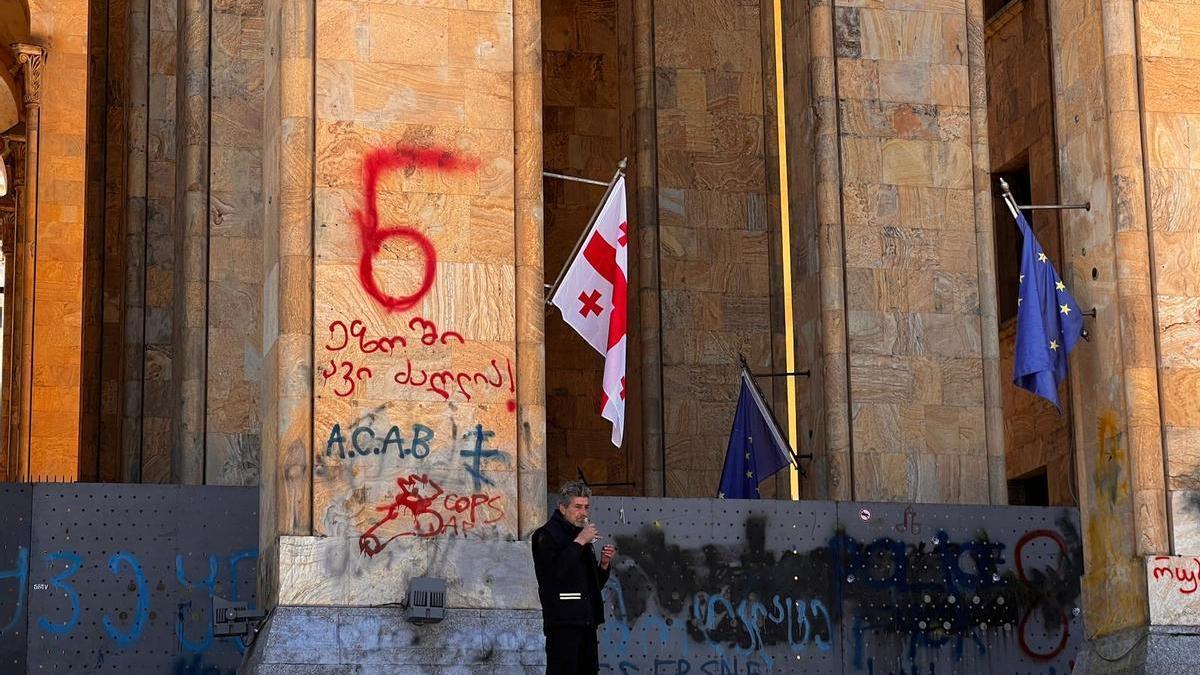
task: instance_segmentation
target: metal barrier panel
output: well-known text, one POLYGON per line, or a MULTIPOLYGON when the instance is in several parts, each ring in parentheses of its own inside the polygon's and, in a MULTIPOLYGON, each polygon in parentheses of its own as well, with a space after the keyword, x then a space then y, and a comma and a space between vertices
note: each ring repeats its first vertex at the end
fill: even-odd
MULTIPOLYGON (((8 672, 233 674, 245 647, 232 639, 213 640, 209 603, 212 595, 253 600, 256 556, 258 496, 256 488, 98 484, 40 484, 32 487, 32 529, 20 540, 5 539, 5 546, 23 549, 28 560, 25 611, 28 631, 18 647, 29 663, 8 672)), ((0 595, 0 616, 24 613, 5 595, 0 595)), ((9 640, 12 632, 5 631, 0 639, 9 640)))
POLYGON ((840 639, 839 614, 829 543, 833 538, 837 511, 833 502, 808 502, 611 498, 598 498, 593 508, 593 519, 620 551, 605 593, 607 621, 600 634, 603 673, 830 673, 841 669, 836 643, 840 639))
POLYGON ((592 518, 620 551, 605 593, 607 621, 600 633, 602 672, 672 674, 829 673, 904 674, 1068 672, 1083 635, 1079 613, 1082 553, 1077 510, 1065 508, 720 500, 597 498, 592 518))
POLYGON ((874 503, 839 503, 839 580, 842 584, 844 673, 949 673, 1010 675, 1068 673, 1082 639, 1081 599, 1082 551, 1077 510, 1070 508, 874 503))
POLYGON ((24 673, 26 668, 28 602, 29 552, 28 546, 31 528, 31 508, 32 488, 26 484, 0 484, 0 672, 24 673))

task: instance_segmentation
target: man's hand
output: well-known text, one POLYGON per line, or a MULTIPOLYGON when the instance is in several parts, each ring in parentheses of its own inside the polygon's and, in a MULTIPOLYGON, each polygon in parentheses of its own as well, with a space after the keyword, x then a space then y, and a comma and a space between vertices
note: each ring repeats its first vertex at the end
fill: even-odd
POLYGON ((586 523, 578 536, 573 540, 583 546, 585 546, 591 543, 600 536, 596 527, 593 523, 586 523))
POLYGON ((610 544, 603 547, 601 553, 600 566, 604 569, 608 569, 616 552, 615 546, 610 544))

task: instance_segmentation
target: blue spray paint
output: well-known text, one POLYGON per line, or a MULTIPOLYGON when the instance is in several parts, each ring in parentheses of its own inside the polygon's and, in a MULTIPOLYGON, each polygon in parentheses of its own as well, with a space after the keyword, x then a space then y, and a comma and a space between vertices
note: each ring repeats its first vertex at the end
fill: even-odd
MULTIPOLYGON (((191 601, 179 604, 176 623, 176 633, 181 645, 186 652, 197 654, 204 652, 211 646, 213 639, 213 632, 211 620, 207 622, 204 636, 197 642, 190 641, 185 635, 184 623, 187 610, 191 608, 191 601)), ((189 591, 194 591, 199 587, 206 590, 208 599, 212 597, 215 593, 218 570, 218 560, 216 555, 208 556, 209 568, 208 576, 202 582, 191 582, 186 578, 183 555, 178 554, 175 563, 177 580, 181 587, 189 591)))
POLYGON ((45 617, 39 617, 36 624, 44 631, 57 635, 64 635, 72 631, 77 624, 81 611, 80 596, 71 584, 67 583, 68 579, 75 575, 83 564, 82 557, 72 552, 61 551, 46 554, 43 559, 50 565, 57 561, 66 561, 67 568, 51 578, 50 587, 63 591, 68 596, 71 606, 71 613, 67 620, 60 624, 53 624, 45 617))
POLYGON ((17 586, 17 600, 9 622, 0 629, 0 636, 13 629, 24 615, 29 572, 29 551, 24 547, 19 547, 17 553, 17 564, 15 568, 0 572, 0 581, 7 579, 14 579, 17 586))
POLYGON ((138 561, 130 552, 118 552, 110 558, 108 566, 113 575, 120 573, 120 567, 122 562, 129 566, 133 574, 136 588, 137 596, 133 625, 129 631, 123 633, 116 628, 114 623, 107 614, 102 616, 102 623, 105 631, 114 642, 120 647, 126 647, 134 643, 140 637, 149 613, 149 592, 148 585, 138 561))

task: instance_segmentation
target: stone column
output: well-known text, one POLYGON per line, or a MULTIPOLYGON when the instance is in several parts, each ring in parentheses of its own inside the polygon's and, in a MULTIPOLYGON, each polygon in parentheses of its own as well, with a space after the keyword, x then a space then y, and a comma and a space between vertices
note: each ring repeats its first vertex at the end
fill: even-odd
POLYGON ((665 496, 665 483, 662 376, 661 283, 659 268, 658 196, 657 185, 658 158, 657 107, 654 37, 654 0, 632 0, 634 81, 635 99, 636 157, 634 170, 636 222, 638 237, 638 298, 641 365, 642 379, 640 383, 643 457, 642 495, 665 496))
POLYGON ((33 315, 35 262, 37 254, 37 233, 39 194, 38 189, 40 120, 43 78, 46 50, 38 45, 16 43, 11 46, 22 68, 23 102, 25 110, 26 140, 24 158, 25 187, 19 194, 25 208, 20 212, 15 245, 14 275, 20 274, 20 326, 14 326, 13 332, 20 335, 14 341, 14 353, 14 362, 13 385, 18 395, 11 408, 16 431, 11 437, 18 459, 18 480, 30 480, 30 437, 32 409, 34 319, 33 315))
POLYGON ((3 444, 3 473, 0 477, 7 481, 16 482, 22 480, 22 454, 11 433, 13 426, 13 405, 20 398, 19 379, 14 379, 20 372, 18 352, 13 348, 20 333, 13 330, 20 322, 20 292, 17 286, 18 247, 16 243, 19 229, 23 226, 21 211, 23 206, 22 193, 24 186, 23 167, 24 143, 5 138, 13 164, 8 175, 9 191, 13 196, 14 210, 0 213, 0 244, 3 248, 5 266, 2 347, 0 351, 3 355, 0 385, 0 440, 3 444))
POLYGON ((433 665, 414 657, 459 648, 458 666, 484 662, 493 651, 539 649, 537 607, 529 543, 519 538, 541 524, 545 512, 541 238, 540 37, 538 2, 482 0, 454 8, 375 1, 323 2, 287 2, 268 18, 265 323, 266 348, 260 590, 275 612, 249 660, 250 672, 289 672, 298 662, 274 636, 315 644, 344 639, 333 652, 344 664, 356 664, 357 630, 389 632, 371 658, 380 664, 433 665), (399 605, 416 575, 447 579, 448 623, 409 639, 399 605), (466 649, 453 638, 457 631, 482 631, 485 650, 466 649), (499 625, 518 628, 519 642, 503 639, 499 625))
POLYGON ((830 423, 831 485, 847 472, 853 488, 833 490, 835 496, 868 500, 982 503, 1003 499, 1002 433, 999 428, 995 338, 982 335, 995 327, 994 285, 990 283, 991 227, 982 204, 986 190, 986 117, 983 113, 981 9, 971 2, 821 5, 813 8, 814 17, 833 10, 814 24, 813 36, 819 107, 823 92, 836 92, 822 110, 836 109, 836 143, 831 143, 818 126, 817 161, 820 167, 819 203, 840 206, 839 215, 821 207, 823 326, 826 384, 830 393, 827 417, 849 410, 849 438, 837 436, 838 423, 830 423), (822 51, 829 18, 833 24, 832 71, 822 51), (844 317, 838 310, 838 275, 845 275, 844 317), (837 356, 844 340, 848 377, 841 377, 837 356), (850 471, 835 464, 848 440, 850 471), (835 184, 824 177, 841 173, 835 184))
POLYGON ((183 0, 179 6, 177 98, 178 118, 176 129, 176 200, 178 234, 175 241, 176 246, 173 379, 177 414, 172 430, 172 474, 174 479, 186 484, 204 484, 207 393, 208 255, 210 80, 208 57, 211 38, 210 9, 208 0, 183 0))

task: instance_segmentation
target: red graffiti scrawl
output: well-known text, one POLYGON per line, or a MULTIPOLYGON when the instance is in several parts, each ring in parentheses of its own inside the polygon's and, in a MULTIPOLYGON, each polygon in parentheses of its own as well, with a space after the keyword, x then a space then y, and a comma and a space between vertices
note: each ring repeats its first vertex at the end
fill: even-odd
POLYGON ((503 519, 502 495, 480 493, 461 495, 446 492, 426 474, 411 474, 397 478, 398 491, 389 503, 378 506, 375 510, 386 514, 359 537, 360 551, 369 557, 375 556, 392 541, 400 537, 411 536, 425 538, 451 534, 466 536, 479 525, 491 525, 503 519), (382 526, 401 519, 398 530, 388 538, 382 539, 376 533, 382 526), (400 518, 405 511, 408 516, 400 518))
POLYGON ((387 310, 393 312, 405 311, 416 305, 430 289, 434 281, 436 268, 436 250, 431 242, 423 233, 412 227, 404 225, 380 227, 377 204, 378 185, 380 178, 388 172, 400 169, 410 170, 421 169, 450 173, 474 170, 480 163, 476 160, 463 158, 448 150, 433 148, 419 148, 397 146, 393 148, 382 148, 371 151, 363 158, 364 207, 353 214, 359 233, 362 251, 359 267, 360 282, 364 290, 387 310), (420 284, 413 293, 405 295, 391 295, 380 287, 374 272, 375 258, 389 239, 407 240, 419 249, 425 262, 420 284))

